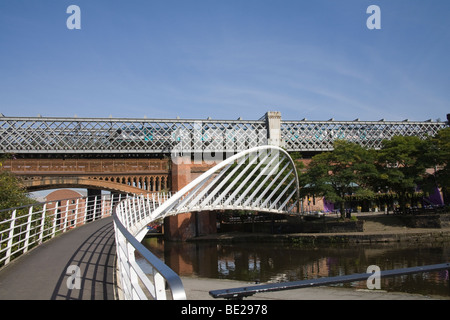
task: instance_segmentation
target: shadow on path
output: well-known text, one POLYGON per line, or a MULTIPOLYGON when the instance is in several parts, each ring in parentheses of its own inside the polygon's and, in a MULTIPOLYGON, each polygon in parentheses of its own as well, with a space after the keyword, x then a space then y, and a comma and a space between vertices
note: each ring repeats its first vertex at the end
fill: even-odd
POLYGON ((85 240, 81 246, 76 250, 64 269, 66 271, 61 274, 59 278, 58 283, 52 295, 51 299, 76 300, 109 300, 114 299, 114 278, 113 280, 115 247, 114 230, 113 223, 102 227, 85 240), (76 266, 80 269, 75 268, 73 273, 67 272, 69 266, 76 266))
POLYGON ((114 300, 114 278, 115 244, 114 229, 111 217, 95 221, 58 236, 37 247, 0 270, 0 300, 114 300), (73 274, 72 270, 79 271, 73 274))

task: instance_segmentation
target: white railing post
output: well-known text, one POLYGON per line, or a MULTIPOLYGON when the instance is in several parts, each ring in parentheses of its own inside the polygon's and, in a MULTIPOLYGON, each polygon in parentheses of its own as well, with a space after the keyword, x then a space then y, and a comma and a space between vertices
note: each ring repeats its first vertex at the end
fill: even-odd
POLYGON ((74 224, 75 227, 79 226, 78 225, 78 218, 79 202, 79 198, 76 199, 75 209, 74 224))
POLYGON ((132 217, 133 219, 132 214, 133 214, 132 205, 131 201, 129 201, 131 200, 127 201, 128 205, 129 214, 125 214, 125 216, 127 223, 127 224, 128 229, 131 225, 132 227, 132 220, 133 222, 132 217))
POLYGON ((165 287, 165 280, 161 274, 154 269, 153 268, 154 276, 153 275, 155 290, 156 299, 159 300, 165 300, 167 299, 165 287))
POLYGON ((139 286, 138 276, 136 272, 132 266, 136 263, 134 254, 135 255, 133 246, 127 242, 127 261, 129 268, 129 278, 131 287, 132 299, 134 300, 138 300, 139 296, 137 292, 140 289, 139 286))
POLYGON ((31 225, 33 210, 33 206, 30 206, 28 214, 28 217, 26 231, 23 254, 24 252, 25 254, 28 250, 29 239, 30 237, 31 225))
POLYGON ((38 243, 42 245, 44 232, 45 225, 46 213, 47 203, 45 203, 42 210, 41 223, 39 235, 39 238, 38 243))
POLYGON ((106 211, 105 207, 106 209, 106 195, 102 196, 104 197, 101 197, 101 213, 100 218, 104 218, 105 215, 106 217, 105 211, 106 211))
POLYGON ((96 220, 97 210, 97 202, 98 196, 96 196, 94 197, 94 201, 93 214, 92 221, 96 220))
POLYGON ((14 210, 12 214, 11 219, 9 235, 7 246, 6 257, 5 264, 7 264, 10 262, 10 258, 12 249, 14 233, 14 231, 16 220, 16 210, 14 210))
MULTIPOLYGON (((69 205, 69 200, 66 201, 66 202, 64 218, 63 231, 64 232, 66 232, 67 228, 68 221, 69 209, 68 211, 69 205)), ((60 214, 63 215, 63 213, 60 214)))
POLYGON ((136 215, 138 218, 136 222, 136 224, 140 224, 138 223, 142 220, 143 216, 142 218, 142 212, 141 208, 142 210, 141 201, 141 196, 137 196, 136 201, 137 204, 136 215))
POLYGON ((52 239, 55 235, 56 231, 57 218, 58 208, 58 202, 56 202, 56 205, 54 210, 53 221, 53 225, 52 230, 51 237, 52 239))
POLYGON ((83 225, 86 224, 87 220, 88 211, 89 201, 89 197, 85 197, 84 200, 85 198, 85 207, 83 221, 83 225))
POLYGON ((146 197, 147 210, 145 211, 148 211, 146 215, 147 218, 152 210, 150 203, 149 194, 147 194, 146 197))

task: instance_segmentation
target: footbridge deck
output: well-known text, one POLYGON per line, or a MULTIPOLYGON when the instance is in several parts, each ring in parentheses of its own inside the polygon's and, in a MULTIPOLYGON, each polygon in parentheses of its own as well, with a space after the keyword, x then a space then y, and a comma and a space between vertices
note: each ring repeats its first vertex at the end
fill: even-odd
POLYGON ((111 216, 106 218, 97 220, 58 236, 31 250, 26 254, 15 260, 0 270, 0 300, 115 300, 115 283, 114 274, 116 249, 115 248, 114 229, 111 216), (79 275, 72 272, 71 266, 79 266, 79 275))

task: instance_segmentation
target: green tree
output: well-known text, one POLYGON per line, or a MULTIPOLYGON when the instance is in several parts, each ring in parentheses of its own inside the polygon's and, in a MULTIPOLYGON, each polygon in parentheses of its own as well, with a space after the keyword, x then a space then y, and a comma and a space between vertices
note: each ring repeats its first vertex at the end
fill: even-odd
POLYGON ((445 198, 447 202, 450 194, 450 168, 449 164, 450 158, 450 127, 440 130, 436 136, 430 139, 431 141, 430 150, 431 148, 431 157, 434 165, 435 173, 434 178, 435 178, 434 182, 441 188, 445 198))
POLYGON ((32 203, 32 199, 29 198, 28 194, 25 189, 21 186, 20 182, 16 177, 6 170, 2 170, 3 164, 5 158, 0 159, 0 210, 5 209, 21 206, 32 203))
POLYGON ((378 154, 378 164, 380 175, 380 186, 384 185, 386 189, 396 193, 398 197, 401 210, 406 213, 408 195, 412 195, 416 190, 418 186, 422 186, 425 183, 426 169, 430 167, 429 146, 427 141, 415 136, 396 136, 388 140, 383 140, 381 149, 378 154))
POLYGON ((322 196, 340 206, 341 217, 345 216, 346 195, 356 193, 360 193, 368 196, 374 193, 371 187, 376 179, 378 175, 375 164, 375 154, 372 150, 368 150, 355 143, 342 140, 337 140, 334 144, 334 151, 322 153, 313 157, 311 162, 308 167, 306 173, 300 177, 301 182, 304 187, 301 192, 303 196, 310 194, 322 196))

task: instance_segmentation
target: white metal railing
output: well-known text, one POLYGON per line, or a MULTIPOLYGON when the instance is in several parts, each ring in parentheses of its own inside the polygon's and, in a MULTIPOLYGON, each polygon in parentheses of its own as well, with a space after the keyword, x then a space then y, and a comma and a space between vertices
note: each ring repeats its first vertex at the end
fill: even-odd
POLYGON ((2 210, 0 210, 0 267, 7 265, 15 258, 25 253, 30 249, 52 238, 56 235, 85 224, 91 221, 99 219, 104 217, 111 216, 114 204, 121 200, 121 195, 106 195, 102 196, 97 196, 69 199, 32 204, 25 206, 2 210))
POLYGON ((145 300, 149 299, 164 300, 171 298, 175 300, 182 300, 186 299, 186 295, 182 282, 178 275, 147 249, 140 242, 147 231, 146 226, 151 220, 151 213, 171 196, 171 194, 159 193, 145 196, 130 197, 119 203, 116 207, 114 217, 114 222, 116 241, 117 265, 123 298, 129 300, 145 300), (136 251, 149 267, 150 271, 144 272, 136 260, 136 251), (169 292, 170 296, 166 293, 169 292))
POLYGON ((161 204, 170 197, 172 193, 154 193, 146 196, 125 197, 121 195, 109 195, 67 199, 33 204, 0 211, 0 267, 6 266, 14 259, 55 236, 92 221, 113 215, 115 231, 117 264, 118 272, 120 279, 123 299, 167 299, 166 281, 170 290, 172 299, 186 299, 184 288, 178 275, 167 266, 140 243, 133 234, 142 229, 146 231, 145 218, 161 204), (137 252, 151 267, 152 272, 146 274, 136 262, 135 256, 137 252))

